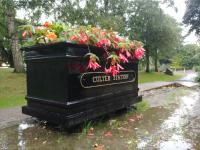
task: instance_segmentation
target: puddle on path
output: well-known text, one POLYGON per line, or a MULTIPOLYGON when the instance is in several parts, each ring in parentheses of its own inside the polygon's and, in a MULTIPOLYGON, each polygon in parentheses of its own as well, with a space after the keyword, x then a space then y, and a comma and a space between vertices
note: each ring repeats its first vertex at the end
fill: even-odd
POLYGON ((122 114, 100 122, 93 126, 93 129, 90 129, 88 135, 80 131, 75 131, 72 133, 68 133, 49 126, 45 126, 33 121, 29 121, 23 122, 19 125, 14 126, 0 130, 0 149, 18 149, 22 150, 29 149, 54 149, 77 150, 124 150, 145 149, 177 150, 200 149, 200 89, 191 89, 180 87, 178 88, 166 88, 145 92, 143 99, 150 104, 150 108, 141 113, 130 112, 122 114))

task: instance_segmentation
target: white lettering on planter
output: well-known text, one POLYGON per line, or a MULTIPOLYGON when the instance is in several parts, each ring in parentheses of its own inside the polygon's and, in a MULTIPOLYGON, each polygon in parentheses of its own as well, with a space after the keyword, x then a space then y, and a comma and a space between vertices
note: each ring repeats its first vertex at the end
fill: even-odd
POLYGON ((95 76, 92 78, 93 82, 94 83, 96 83, 99 82, 97 83, 102 82, 106 82, 110 81, 110 76, 95 76))
POLYGON ((129 76, 128 74, 124 74, 122 75, 117 75, 113 77, 113 80, 127 80, 129 76))
POLYGON ((134 70, 130 70, 126 71, 121 71, 120 74, 118 74, 114 76, 111 75, 113 74, 106 74, 103 72, 89 72, 83 73, 80 77, 80 83, 83 88, 90 88, 103 86, 114 85, 128 83, 134 82, 136 78, 136 74, 134 70))
MULTIPOLYGON (((94 83, 98 83, 107 82, 111 81, 111 76, 96 76, 92 77, 93 84, 94 83)), ((117 75, 112 77, 112 80, 115 81, 124 80, 128 80, 129 76, 129 74, 124 74, 122 75, 117 75)))

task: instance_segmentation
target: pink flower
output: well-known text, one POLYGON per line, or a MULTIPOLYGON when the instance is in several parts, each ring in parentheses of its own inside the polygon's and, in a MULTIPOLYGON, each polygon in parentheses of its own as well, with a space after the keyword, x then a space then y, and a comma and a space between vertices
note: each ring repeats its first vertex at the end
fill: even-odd
POLYGON ((124 39, 118 36, 115 36, 114 39, 115 42, 118 43, 124 41, 124 39))
POLYGON ((128 60, 124 55, 120 53, 119 55, 120 61, 121 59, 123 63, 129 62, 128 61, 128 60))
POLYGON ((76 35, 72 35, 70 38, 71 41, 77 41, 78 40, 78 36, 76 35))
POLYGON ((125 49, 123 48, 121 48, 120 51, 122 53, 124 53, 125 49))
POLYGON ((139 59, 138 60, 142 58, 144 55, 145 50, 141 47, 139 48, 137 48, 134 53, 135 58, 139 59))
POLYGON ((32 36, 32 32, 30 31, 25 31, 22 33, 22 37, 25 38, 28 36, 32 36))
POLYGON ((126 54, 126 55, 129 59, 130 58, 133 56, 131 54, 127 49, 126 54))
POLYGON ((113 76, 117 75, 119 72, 119 71, 115 65, 114 66, 110 66, 111 71, 113 76))
POLYGON ((106 75, 107 74, 112 73, 113 76, 117 75, 119 72, 120 67, 122 69, 124 68, 119 65, 119 66, 112 65, 107 69, 105 68, 106 75))
POLYGON ((110 68, 106 69, 108 68, 105 68, 105 73, 107 74, 111 73, 111 66, 110 68))
POLYGON ((95 61, 90 60, 87 68, 89 69, 93 69, 95 72, 96 69, 102 67, 95 61))
POLYGON ((117 63, 117 70, 121 70, 119 69, 123 70, 124 69, 121 65, 117 63))
POLYGON ((84 36, 81 36, 79 43, 82 44, 88 44, 89 39, 88 38, 86 35, 82 35, 84 36))
POLYGON ((27 36, 28 32, 26 31, 25 30, 22 34, 22 37, 25 38, 27 36))
POLYGON ((103 39, 101 40, 95 44, 97 47, 110 46, 111 45, 111 41, 107 39, 103 39))

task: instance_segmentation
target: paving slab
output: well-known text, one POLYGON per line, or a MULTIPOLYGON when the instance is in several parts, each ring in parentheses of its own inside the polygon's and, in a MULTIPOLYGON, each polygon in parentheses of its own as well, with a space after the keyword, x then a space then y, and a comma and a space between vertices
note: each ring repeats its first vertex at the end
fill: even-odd
POLYGON ((139 84, 139 86, 140 92, 154 89, 161 88, 162 87, 171 85, 175 83, 176 82, 153 82, 151 83, 147 83, 139 84))
POLYGON ((2 128, 16 124, 25 119, 26 119, 31 117, 23 114, 22 115, 21 107, 13 107, 15 108, 0 109, 0 128, 2 128))

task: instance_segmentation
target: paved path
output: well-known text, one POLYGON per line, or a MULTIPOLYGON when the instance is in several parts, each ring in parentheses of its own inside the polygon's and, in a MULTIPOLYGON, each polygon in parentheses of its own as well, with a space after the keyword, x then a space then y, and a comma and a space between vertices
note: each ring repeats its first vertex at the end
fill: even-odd
MULTIPOLYGON (((14 108, 4 109, 0 109, 0 128, 6 127, 9 126, 16 124, 25 119, 27 119, 31 117, 23 114, 22 115, 21 108, 22 107, 16 107, 14 108)), ((175 84, 182 84, 184 82, 189 83, 191 82, 187 82, 194 78, 194 72, 189 72, 191 73, 187 73, 187 76, 177 81, 171 82, 159 82, 147 83, 139 84, 140 92, 142 92, 148 90, 160 88, 165 86, 169 86, 175 84)))
POLYGON ((168 86, 174 84, 174 82, 153 82, 151 83, 147 83, 139 84, 139 87, 140 91, 144 91, 160 88, 166 86, 168 86))
POLYGON ((27 118, 29 118, 29 116, 22 114, 21 109, 21 107, 13 107, 15 108, 1 109, 0 110, 0 128, 1 128, 13 125, 14 124, 18 123, 23 120, 27 118))

